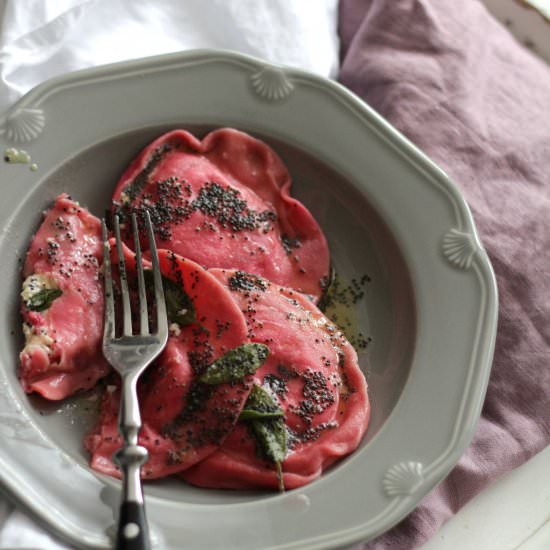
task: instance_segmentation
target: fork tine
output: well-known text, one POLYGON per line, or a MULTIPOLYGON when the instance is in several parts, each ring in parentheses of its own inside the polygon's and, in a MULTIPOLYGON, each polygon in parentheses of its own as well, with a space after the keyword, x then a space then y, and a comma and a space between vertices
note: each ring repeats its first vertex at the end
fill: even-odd
POLYGON ((102 221, 102 230, 104 270, 104 330, 103 339, 104 343, 114 338, 115 336, 115 317, 113 291, 111 267, 110 254, 110 246, 108 238, 108 233, 104 218, 102 221))
POLYGON ((145 219, 149 241, 149 249, 150 251, 153 270, 157 316, 157 332, 160 338, 163 339, 168 335, 167 314, 163 288, 159 262, 158 255, 150 216, 148 210, 145 213, 145 219))
POLYGON ((119 218, 116 214, 114 217, 114 225, 118 259, 120 282, 122 298, 123 312, 123 335, 128 336, 132 336, 132 331, 131 308, 130 304, 126 270, 120 233, 120 227, 119 218))
POLYGON ((135 257, 138 282, 139 301, 140 323, 140 333, 143 337, 149 334, 149 329, 147 305, 142 259, 138 228, 137 219, 135 213, 132 216, 132 222, 134 239, 135 257))

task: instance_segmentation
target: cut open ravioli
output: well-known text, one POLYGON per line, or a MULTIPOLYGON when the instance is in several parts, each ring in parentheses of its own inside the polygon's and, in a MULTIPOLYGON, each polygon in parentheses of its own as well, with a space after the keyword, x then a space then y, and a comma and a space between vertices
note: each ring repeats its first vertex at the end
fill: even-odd
POLYGON ((50 400, 60 400, 80 390, 92 388, 100 378, 106 375, 110 369, 101 352, 101 343, 103 320, 103 294, 100 270, 102 255, 100 222, 84 208, 70 199, 68 195, 62 193, 47 212, 39 229, 33 238, 26 257, 23 272, 24 280, 21 295, 21 307, 25 345, 20 354, 20 379, 25 392, 37 392, 50 400))

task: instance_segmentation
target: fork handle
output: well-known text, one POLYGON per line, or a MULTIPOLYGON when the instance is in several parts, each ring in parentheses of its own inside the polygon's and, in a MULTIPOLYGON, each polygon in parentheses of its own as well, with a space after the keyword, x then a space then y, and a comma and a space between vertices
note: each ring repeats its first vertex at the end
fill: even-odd
POLYGON ((137 435, 135 430, 123 431, 126 441, 124 446, 116 453, 116 460, 120 465, 122 472, 123 489, 119 515, 117 539, 117 550, 150 550, 150 541, 140 477, 141 466, 147 459, 148 453, 144 447, 137 445, 137 435))
POLYGON ((121 469, 123 488, 118 525, 117 540, 117 550, 150 550, 149 532, 146 516, 140 476, 141 467, 148 459, 147 449, 138 444, 138 436, 141 425, 141 421, 136 388, 138 375, 134 373, 126 373, 122 378, 121 398, 119 418, 119 430, 123 438, 123 446, 115 455, 115 460, 119 465, 121 469))
POLYGON ((145 509, 143 503, 126 501, 121 504, 120 509, 117 539, 117 550, 150 550, 150 545, 149 535, 145 513, 145 509))

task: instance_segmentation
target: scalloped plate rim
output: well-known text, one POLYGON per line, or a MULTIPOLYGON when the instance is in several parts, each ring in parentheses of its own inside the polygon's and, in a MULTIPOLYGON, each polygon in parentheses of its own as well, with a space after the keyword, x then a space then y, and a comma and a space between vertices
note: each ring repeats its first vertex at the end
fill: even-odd
MULTIPOLYGON (((307 82, 326 91, 347 108, 355 111, 378 137, 392 146, 397 153, 404 157, 430 180, 439 184, 452 202, 458 217, 458 230, 470 233, 480 252, 474 255, 471 268, 477 271, 480 280, 486 287, 486 300, 484 312, 479 321, 484 335, 477 335, 482 342, 480 356, 472 359, 481 364, 479 369, 472 369, 472 385, 475 377, 478 390, 474 400, 465 409, 460 431, 434 464, 425 464, 422 485, 414 497, 393 498, 386 509, 381 512, 384 521, 369 521, 352 529, 348 529, 294 543, 268 547, 277 550, 328 548, 336 544, 354 543, 367 536, 371 538, 402 519, 427 492, 446 475, 458 460, 472 437, 481 409, 488 381, 495 340, 498 309, 498 295, 495 277, 489 260, 480 242, 469 207, 456 186, 443 171, 390 124, 350 91, 337 83, 295 68, 281 67, 296 89, 301 82, 307 82)), ((24 107, 36 108, 51 95, 80 85, 84 86, 101 80, 120 79, 143 72, 162 72, 179 65, 200 65, 210 62, 221 61, 260 70, 267 62, 247 55, 219 50, 200 49, 111 64, 78 71, 50 79, 31 90, 11 107, 5 115, 24 107)), ((2 479, 4 486, 13 497, 38 516, 60 535, 76 544, 81 543, 71 538, 71 525, 57 522, 43 510, 38 508, 7 479, 2 479)), ((411 457, 401 457, 401 461, 405 462, 416 459, 411 457)), ((155 497, 148 496, 148 500, 155 501, 155 497)), ((222 510, 227 505, 219 505, 222 510)), ((397 415, 394 409, 391 416, 397 415)), ((4 457, 0 455, 0 464, 4 457)))

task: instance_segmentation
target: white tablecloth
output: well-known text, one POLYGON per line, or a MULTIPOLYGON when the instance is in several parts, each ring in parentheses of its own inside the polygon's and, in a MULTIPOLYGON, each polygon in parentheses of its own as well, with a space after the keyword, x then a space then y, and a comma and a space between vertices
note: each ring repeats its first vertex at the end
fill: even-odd
MULTIPOLYGON (((337 0, 40 0, 0 0, 0 114, 22 95, 37 84, 51 77, 82 68, 129 59, 195 48, 223 48, 253 55, 273 62, 302 68, 324 76, 336 76, 338 66, 337 0)), ((17 548, 48 550, 67 548, 49 536, 31 520, 0 497, 0 549, 17 548)))

